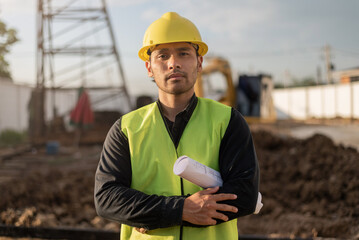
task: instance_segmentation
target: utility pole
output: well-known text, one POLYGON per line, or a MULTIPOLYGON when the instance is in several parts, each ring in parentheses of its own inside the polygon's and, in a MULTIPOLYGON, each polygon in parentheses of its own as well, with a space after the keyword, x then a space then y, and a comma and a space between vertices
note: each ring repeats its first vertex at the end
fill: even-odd
MULTIPOLYGON (((331 49, 330 45, 327 44, 324 48, 325 56, 326 67, 327 73, 327 82, 328 84, 332 84, 334 81, 333 82, 332 70, 334 70, 334 66, 331 60, 332 56, 331 53, 331 49)), ((337 115, 338 111, 338 99, 337 86, 334 86, 334 103, 335 115, 337 115)), ((323 102, 324 104, 324 100, 323 98, 323 102)))
POLYGON ((316 83, 317 85, 322 84, 322 75, 321 77, 322 73, 321 75, 321 70, 320 66, 317 66, 317 70, 316 68, 317 72, 317 74, 316 83))
POLYGON ((327 74, 327 84, 332 84, 333 82, 332 71, 334 68, 334 67, 331 60, 331 49, 330 45, 326 44, 324 48, 325 57, 325 61, 327 74))

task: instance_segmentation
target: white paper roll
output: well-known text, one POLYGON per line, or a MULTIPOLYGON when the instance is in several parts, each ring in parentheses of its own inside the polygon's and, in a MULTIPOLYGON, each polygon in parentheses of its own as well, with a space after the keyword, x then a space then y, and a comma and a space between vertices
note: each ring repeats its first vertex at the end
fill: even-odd
MULTIPOLYGON (((180 156, 176 161, 173 168, 173 172, 177 175, 203 188, 207 188, 219 186, 222 186, 223 184, 220 173, 217 171, 190 158, 187 156, 180 156)), ((261 201, 262 197, 261 193, 258 193, 256 208, 254 214, 258 214, 263 205, 261 201)))
POLYGON ((181 156, 175 162, 173 170, 175 174, 199 186, 203 188, 207 188, 219 186, 222 186, 223 182, 219 172, 190 158, 186 156, 181 156))

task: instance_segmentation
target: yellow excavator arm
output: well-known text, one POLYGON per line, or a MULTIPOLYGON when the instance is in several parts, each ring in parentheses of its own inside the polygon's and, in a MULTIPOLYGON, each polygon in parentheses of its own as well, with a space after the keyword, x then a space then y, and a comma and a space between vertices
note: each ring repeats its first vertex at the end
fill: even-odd
POLYGON ((206 58, 207 64, 203 69, 201 74, 198 77, 195 85, 195 89, 196 95, 200 97, 204 97, 205 95, 204 93, 203 80, 202 76, 211 74, 217 72, 221 73, 225 77, 227 86, 225 93, 222 95, 218 101, 224 104, 232 107, 236 107, 236 94, 235 89, 233 83, 232 75, 230 65, 228 61, 222 58, 218 57, 214 57, 210 58, 206 58))

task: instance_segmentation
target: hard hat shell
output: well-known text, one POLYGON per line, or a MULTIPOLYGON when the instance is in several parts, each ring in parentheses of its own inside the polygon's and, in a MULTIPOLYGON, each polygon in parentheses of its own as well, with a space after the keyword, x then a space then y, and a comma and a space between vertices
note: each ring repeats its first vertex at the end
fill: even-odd
POLYGON ((138 52, 139 57, 144 61, 149 61, 149 56, 147 52, 149 48, 161 44, 179 42, 188 42, 193 43, 198 45, 198 51, 197 51, 200 56, 204 56, 208 50, 208 46, 202 41, 201 36, 196 26, 189 20, 185 18, 174 12, 168 12, 164 14, 163 13, 162 17, 153 22, 147 29, 144 36, 142 48, 138 52))

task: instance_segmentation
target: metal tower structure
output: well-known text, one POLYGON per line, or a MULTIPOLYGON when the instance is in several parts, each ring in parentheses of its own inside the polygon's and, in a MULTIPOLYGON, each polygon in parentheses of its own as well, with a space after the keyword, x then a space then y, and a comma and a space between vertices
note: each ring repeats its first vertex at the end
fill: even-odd
POLYGON ((37 19, 37 85, 35 97, 37 104, 35 104, 35 120, 40 136, 45 122, 44 118, 45 92, 47 89, 52 91, 53 116, 56 116, 54 92, 62 88, 95 87, 99 88, 110 89, 109 94, 98 99, 94 102, 102 102, 110 98, 121 95, 123 100, 122 106, 125 102, 129 110, 133 109, 127 89, 124 73, 114 35, 105 0, 38 0, 37 19))

